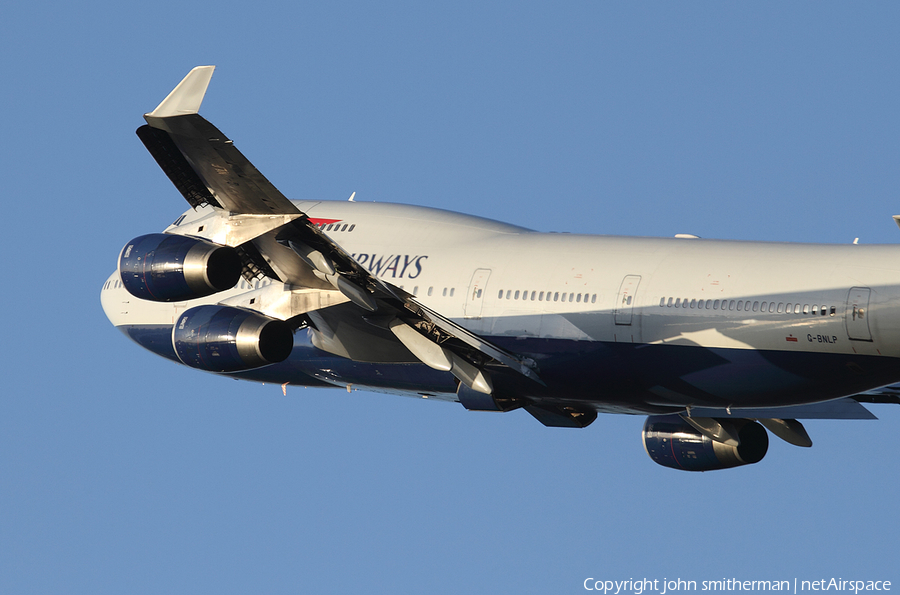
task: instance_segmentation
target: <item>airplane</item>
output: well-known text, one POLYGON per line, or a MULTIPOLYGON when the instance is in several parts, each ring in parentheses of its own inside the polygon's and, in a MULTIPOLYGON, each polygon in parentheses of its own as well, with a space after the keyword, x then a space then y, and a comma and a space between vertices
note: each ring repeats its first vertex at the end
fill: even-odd
POLYGON ((900 247, 889 245, 833 245, 710 240, 688 235, 656 238, 547 233, 438 208, 347 200, 288 200, 199 111, 215 66, 195 67, 151 113, 136 134, 190 206, 165 230, 131 239, 119 254, 118 267, 101 288, 101 305, 112 324, 147 350, 190 367, 235 378, 290 386, 341 387, 456 402, 469 410, 508 412, 521 408, 547 427, 585 428, 601 413, 648 415, 641 436, 650 459, 664 466, 693 472, 723 469, 760 462, 768 450, 769 432, 791 444, 807 448, 813 444, 800 419, 875 419, 862 403, 900 403, 900 247))

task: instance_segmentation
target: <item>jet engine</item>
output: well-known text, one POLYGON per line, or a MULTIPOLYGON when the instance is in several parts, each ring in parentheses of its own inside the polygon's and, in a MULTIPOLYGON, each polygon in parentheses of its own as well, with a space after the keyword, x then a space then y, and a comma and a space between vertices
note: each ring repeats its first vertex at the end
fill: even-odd
POLYGON ((167 234, 149 234, 134 239, 125 246, 120 256, 119 269, 122 282, 127 291, 136 297, 145 300, 163 302, 181 301, 203 297, 234 287, 240 278, 242 267, 241 260, 234 248, 184 236, 167 234))
POLYGON ((659 416, 649 416, 645 422, 642 435, 645 449, 652 460, 661 465, 675 469, 691 471, 705 471, 723 469, 760 462, 766 454, 768 447, 768 435, 764 428, 756 422, 747 420, 730 420, 722 422, 732 426, 733 434, 737 435, 740 445, 732 446, 712 439, 702 434, 678 415, 663 415, 659 416))
POLYGON ((188 309, 179 316, 172 332, 172 340, 175 353, 181 362, 191 367, 214 372, 231 372, 251 369, 283 361, 289 356, 293 347, 293 332, 286 322, 264 316, 255 312, 225 306, 205 305, 188 309))

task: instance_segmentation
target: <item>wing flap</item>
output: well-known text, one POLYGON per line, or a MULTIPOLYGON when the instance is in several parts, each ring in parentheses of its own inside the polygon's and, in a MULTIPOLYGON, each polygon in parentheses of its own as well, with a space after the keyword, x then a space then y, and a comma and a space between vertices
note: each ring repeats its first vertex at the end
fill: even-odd
POLYGON ((194 209, 207 205, 221 208, 222 206, 212 195, 204 182, 199 177, 172 140, 167 132, 145 125, 136 130, 137 135, 160 167, 170 180, 194 209))

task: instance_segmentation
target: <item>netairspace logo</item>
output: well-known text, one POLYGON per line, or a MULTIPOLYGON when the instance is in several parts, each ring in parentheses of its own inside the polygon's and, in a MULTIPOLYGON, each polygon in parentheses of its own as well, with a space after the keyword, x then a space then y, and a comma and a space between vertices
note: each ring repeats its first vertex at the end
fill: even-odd
POLYGON ((623 595, 627 594, 640 595, 653 592, 662 595, 682 591, 743 591, 754 592, 777 591, 796 594, 803 592, 831 591, 857 594, 861 592, 891 591, 891 581, 879 580, 847 580, 840 578, 813 580, 744 580, 733 579, 707 580, 702 581, 678 579, 630 579, 621 581, 609 580, 599 580, 591 577, 584 580, 584 590, 601 592, 605 595, 623 595))

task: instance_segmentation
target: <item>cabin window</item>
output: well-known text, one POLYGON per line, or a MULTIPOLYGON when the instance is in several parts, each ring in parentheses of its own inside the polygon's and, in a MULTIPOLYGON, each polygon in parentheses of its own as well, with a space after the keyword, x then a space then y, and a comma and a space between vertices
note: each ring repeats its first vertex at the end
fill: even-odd
POLYGON ((498 299, 502 299, 503 297, 504 291, 502 290, 499 291, 498 299))
POLYGON ((836 312, 836 307, 832 306, 830 308, 830 316, 835 316, 836 312))
POLYGON ((427 293, 428 296, 432 296, 433 290, 433 286, 432 286, 428 288, 427 293))
POLYGON ((520 291, 518 290, 516 290, 514 295, 514 299, 518 300, 519 299, 520 291))
POLYGON ((537 293, 536 291, 532 291, 531 294, 531 301, 535 301, 537 293))
POLYGON ((559 292, 556 292, 554 295, 553 301, 555 302, 558 301, 559 297, 559 292))
POLYGON ((455 288, 450 288, 450 297, 452 297, 454 296, 455 288))
POLYGON ((713 303, 713 308, 714 310, 718 310, 719 306, 719 300, 715 300, 713 303))
POLYGON ((676 298, 674 303, 674 307, 677 308, 681 307, 680 306, 681 298, 676 298))
POLYGON ((576 297, 576 303, 580 303, 581 301, 581 295, 579 292, 576 297))
POLYGON ((348 233, 353 231, 355 227, 355 224, 351 224, 348 229, 348 233))
POLYGON ((418 286, 414 286, 412 294, 416 295, 418 294, 418 286))
POLYGON ((693 309, 695 308, 696 304, 696 300, 694 299, 692 299, 690 303, 690 308, 693 309))
POLYGON ((447 287, 443 288, 442 296, 445 297, 447 296, 447 287))
POLYGON ((543 301, 544 297, 544 293, 542 290, 539 294, 538 301, 543 301))
POLYGON ((591 303, 595 303, 597 298, 596 294, 592 294, 592 296, 591 303))
POLYGON ((569 296, 569 301, 571 302, 573 301, 574 293, 570 293, 569 296))
MULTIPOLYGON (((482 296, 482 289, 477 289, 476 296, 476 298, 481 298, 482 296)), ((452 296, 452 293, 451 294, 452 296)))
POLYGON ((567 294, 563 293, 561 299, 562 302, 565 302, 566 300, 566 295, 567 294))
POLYGON ((660 300, 660 307, 664 307, 665 305, 666 299, 665 297, 661 297, 660 300))
POLYGON ((755 302, 754 302, 752 307, 752 311, 756 312, 759 308, 759 302, 757 301, 755 302))

